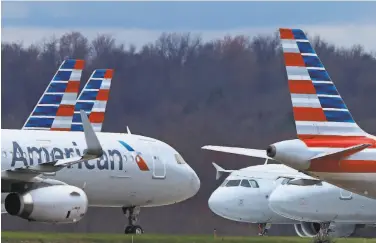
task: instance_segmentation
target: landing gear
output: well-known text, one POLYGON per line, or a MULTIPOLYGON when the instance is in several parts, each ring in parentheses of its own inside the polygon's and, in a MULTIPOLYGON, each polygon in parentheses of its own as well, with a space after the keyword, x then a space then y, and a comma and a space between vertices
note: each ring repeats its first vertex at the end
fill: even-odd
POLYGON ((324 237, 328 237, 330 232, 331 232, 330 228, 328 227, 330 227, 330 223, 324 222, 326 223, 320 223, 320 227, 319 236, 324 237))
POLYGON ((123 207, 122 209, 124 214, 128 217, 128 226, 126 226, 124 230, 124 234, 143 234, 144 232, 141 226, 134 224, 137 222, 140 211, 140 207, 123 207))
POLYGON ((258 235, 260 236, 264 236, 267 235, 269 229, 271 228, 271 224, 269 223, 259 223, 258 225, 259 231, 258 235))

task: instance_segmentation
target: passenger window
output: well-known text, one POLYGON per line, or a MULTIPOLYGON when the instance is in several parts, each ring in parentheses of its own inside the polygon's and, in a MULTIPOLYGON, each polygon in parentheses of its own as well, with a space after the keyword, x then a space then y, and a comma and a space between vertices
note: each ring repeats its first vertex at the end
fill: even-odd
POLYGON ((129 158, 132 163, 134 161, 134 157, 131 155, 130 154, 129 158))
POLYGON ((241 181, 242 180, 230 180, 226 185, 226 187, 235 187, 239 186, 239 185, 241 181))
POLYGON ((259 187, 258 183, 254 180, 249 180, 249 182, 253 188, 259 188, 259 187))
POLYGON ((127 158, 126 154, 123 155, 124 159, 124 162, 127 162, 127 158))
POLYGON ((251 187, 251 186, 248 180, 242 180, 241 182, 241 186, 244 187, 251 187))

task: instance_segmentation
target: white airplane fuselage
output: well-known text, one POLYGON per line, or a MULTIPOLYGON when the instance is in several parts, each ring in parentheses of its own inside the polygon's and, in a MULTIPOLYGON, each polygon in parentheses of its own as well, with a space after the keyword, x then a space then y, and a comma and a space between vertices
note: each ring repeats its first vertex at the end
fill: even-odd
POLYGON ((232 172, 225 180, 223 184, 213 192, 209 199, 208 203, 211 210, 216 214, 224 218, 235 221, 251 223, 263 223, 286 224, 293 224, 299 222, 281 216, 270 209, 268 205, 268 199, 273 190, 282 182, 278 177, 283 174, 294 174, 298 172, 286 166, 282 165, 271 164, 264 167, 261 165, 253 166, 232 172), (257 182, 259 188, 251 187, 242 187, 240 182, 238 186, 227 186, 226 182, 234 180, 253 180, 257 182))
POLYGON ((325 182, 316 185, 304 186, 284 184, 286 185, 280 185, 274 190, 269 199, 269 205, 272 210, 285 217, 296 220, 312 222, 326 222, 347 223, 368 224, 372 224, 376 223, 376 200, 355 194, 325 182))
POLYGON ((338 140, 333 142, 332 148, 316 145, 322 143, 329 143, 324 140, 307 140, 304 142, 298 139, 288 140, 275 143, 267 149, 274 149, 273 153, 268 151, 268 155, 274 159, 292 168, 306 172, 315 177, 342 188, 367 197, 372 199, 376 199, 376 173, 374 172, 376 169, 376 141, 374 136, 368 135, 366 142, 361 140, 357 143, 367 143, 373 144, 370 147, 339 160, 335 158, 324 159, 316 161, 310 159, 321 154, 332 153, 344 148, 335 148, 336 143, 344 147, 348 147, 357 145, 354 141, 338 140), (306 143, 315 144, 309 148, 306 143))
MULTIPOLYGON (((83 188, 88 198, 89 206, 107 207, 132 206, 146 207, 167 205, 183 201, 195 195, 200 187, 200 181, 193 169, 181 159, 177 163, 178 152, 168 144, 152 138, 136 135, 112 133, 96 133, 104 152, 102 158, 79 163, 67 168, 63 168, 55 173, 45 173, 41 175, 42 178, 58 180, 77 187, 83 188)), ((2 178, 11 179, 13 175, 4 170, 15 169, 22 166, 37 165, 39 161, 50 161, 54 158, 59 159, 82 155, 86 146, 84 132, 44 131, 1 129, 2 157, 1 163, 2 169, 2 178)), ((29 173, 25 173, 24 180, 33 180, 29 173)), ((23 173, 16 173, 18 179, 23 173)), ((6 186, 3 179, 2 189, 6 186)))
POLYGON ((300 186, 288 184, 281 184, 284 178, 300 178, 301 173, 284 165, 271 164, 254 166, 235 171, 230 174, 219 188, 214 191, 209 200, 209 206, 214 213, 230 220, 254 223, 295 224, 301 222, 330 222, 350 224, 372 224, 376 223, 376 200, 355 194, 325 182, 321 182, 322 185, 304 186, 300 186), (259 188, 247 188, 240 185, 236 186, 226 187, 226 181, 233 180, 243 180, 241 179, 254 180, 259 184, 259 188))

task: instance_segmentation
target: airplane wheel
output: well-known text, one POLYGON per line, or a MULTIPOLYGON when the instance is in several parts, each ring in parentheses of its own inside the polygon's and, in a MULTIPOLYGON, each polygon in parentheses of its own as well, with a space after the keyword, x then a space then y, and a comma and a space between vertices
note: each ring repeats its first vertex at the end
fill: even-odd
POLYGON ((131 233, 132 227, 133 226, 127 226, 124 231, 124 234, 131 234, 132 232, 131 233))
POLYGON ((142 227, 137 225, 132 227, 134 228, 132 230, 134 234, 143 234, 144 232, 142 228, 140 228, 142 227))
POLYGON ((127 226, 124 231, 125 234, 143 234, 144 232, 142 228, 141 227, 141 226, 136 225, 134 226, 127 226))

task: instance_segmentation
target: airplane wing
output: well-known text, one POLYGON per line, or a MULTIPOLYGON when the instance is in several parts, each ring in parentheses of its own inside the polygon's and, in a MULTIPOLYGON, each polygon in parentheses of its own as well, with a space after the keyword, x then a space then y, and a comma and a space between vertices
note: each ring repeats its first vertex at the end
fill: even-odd
POLYGON ((217 146, 211 145, 205 145, 207 146, 203 146, 202 149, 215 151, 229 153, 235 154, 248 156, 273 160, 273 159, 267 156, 266 151, 266 150, 251 149, 247 148, 233 147, 217 146))
POLYGON ((216 170, 216 180, 217 180, 225 173, 230 173, 236 170, 226 170, 221 167, 214 162, 212 162, 212 163, 216 170))
POLYGON ((37 165, 20 167, 3 171, 2 171, 1 175, 2 179, 21 180, 28 180, 42 173, 47 172, 54 172, 58 171, 67 166, 75 164, 80 162, 94 159, 99 158, 103 155, 103 151, 99 141, 91 125, 85 112, 81 109, 81 118, 83 123, 83 127, 87 148, 86 152, 81 156, 45 162, 37 165))
POLYGON ((342 149, 337 149, 339 150, 323 153, 321 153, 311 158, 311 162, 313 160, 338 160, 342 159, 351 155, 359 152, 365 149, 370 146, 372 145, 370 144, 360 144, 348 148, 342 149))

